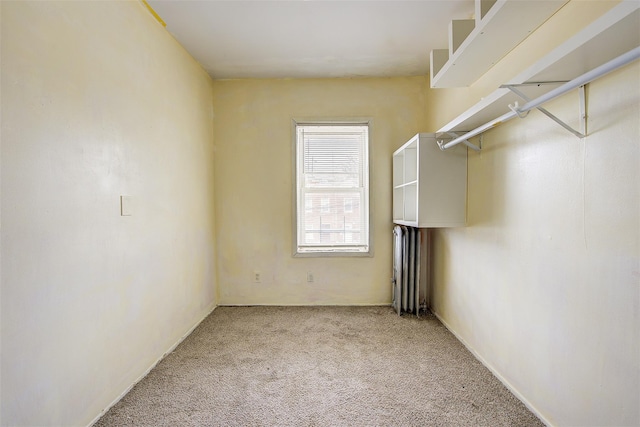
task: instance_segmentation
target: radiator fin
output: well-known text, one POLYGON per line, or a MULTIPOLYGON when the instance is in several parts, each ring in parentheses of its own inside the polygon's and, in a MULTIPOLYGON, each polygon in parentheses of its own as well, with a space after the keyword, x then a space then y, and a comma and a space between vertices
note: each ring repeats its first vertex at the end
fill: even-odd
POLYGON ((393 231, 394 235, 393 254, 392 305, 399 315, 403 312, 413 313, 419 317, 420 305, 420 262, 421 234, 418 228, 396 225, 393 231))

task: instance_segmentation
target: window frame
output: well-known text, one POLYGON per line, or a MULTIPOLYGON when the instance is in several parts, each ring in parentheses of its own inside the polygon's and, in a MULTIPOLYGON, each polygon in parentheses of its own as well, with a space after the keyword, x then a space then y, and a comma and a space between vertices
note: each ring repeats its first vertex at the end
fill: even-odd
POLYGON ((292 174, 293 178, 292 229, 292 252, 294 257, 373 257, 372 204, 371 178, 372 174, 372 146, 373 120, 369 118, 339 119, 328 119, 292 119, 292 174), (368 246, 363 250, 355 250, 350 247, 341 248, 337 246, 324 248, 321 246, 302 250, 298 244, 298 235, 299 209, 305 209, 299 198, 298 183, 298 164, 300 157, 298 150, 298 126, 364 126, 368 127, 366 147, 366 166, 363 170, 365 186, 364 192, 367 200, 367 211, 363 218, 366 222, 368 242, 368 246))

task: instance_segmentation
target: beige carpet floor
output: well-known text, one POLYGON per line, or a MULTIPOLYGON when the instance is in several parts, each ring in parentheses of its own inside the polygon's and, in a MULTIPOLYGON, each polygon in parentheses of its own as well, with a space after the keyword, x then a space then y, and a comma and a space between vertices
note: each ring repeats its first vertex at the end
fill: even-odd
POLYGON ((543 426, 541 422, 480 363, 465 348, 433 315, 427 314, 419 319, 409 315, 397 316, 390 307, 218 307, 198 328, 95 424, 100 427, 115 426, 543 426))

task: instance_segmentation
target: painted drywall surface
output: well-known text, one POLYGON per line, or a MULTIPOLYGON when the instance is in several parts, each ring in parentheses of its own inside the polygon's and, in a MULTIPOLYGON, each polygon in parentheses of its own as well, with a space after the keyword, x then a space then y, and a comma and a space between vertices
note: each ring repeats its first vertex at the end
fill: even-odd
MULTIPOLYGON (((549 423, 560 426, 640 425, 640 285, 640 150, 639 145, 640 65, 636 63, 592 83, 588 89, 589 136, 581 141, 536 111, 525 120, 507 122, 485 135, 482 154, 469 153, 468 169, 468 228, 441 230, 434 234, 433 308, 456 333, 549 423)), ((544 106, 577 127, 578 98, 574 92, 544 106)))
POLYGON ((220 304, 389 304, 391 296, 391 245, 392 241, 391 204, 391 154, 417 132, 424 131, 426 78, 420 77, 407 78, 366 79, 234 80, 214 82, 214 93, 216 210, 220 296, 220 304), (371 153, 371 207, 374 256, 359 258, 293 258, 292 253, 293 213, 293 119, 354 118, 372 118, 373 123, 370 135, 371 153), (253 271, 261 271, 261 283, 253 283, 253 271), (314 283, 306 283, 307 272, 314 272, 314 283))
POLYGON ((215 272, 211 79, 138 2, 2 2, 2 27, 2 359, 1 363, 2 425, 87 425, 215 306, 215 272), (120 216, 120 195, 131 196, 131 216, 120 216))

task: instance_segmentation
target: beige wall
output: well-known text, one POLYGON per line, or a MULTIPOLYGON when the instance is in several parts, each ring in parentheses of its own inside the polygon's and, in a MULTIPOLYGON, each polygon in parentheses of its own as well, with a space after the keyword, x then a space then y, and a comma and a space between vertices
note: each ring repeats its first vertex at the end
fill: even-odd
POLYGON ((216 157, 216 220, 220 292, 220 304, 388 304, 391 297, 391 154, 415 133, 425 130, 425 94, 428 84, 424 77, 413 78, 298 80, 235 80, 214 82, 214 101, 216 157), (293 141, 292 118, 347 118, 369 117, 373 119, 371 142, 372 230, 374 256, 363 258, 292 258, 293 141), (253 283, 253 274, 256 270, 261 272, 262 283, 253 283), (309 285, 306 281, 307 272, 313 272, 315 281, 309 285))
POLYGON ((216 303, 213 198, 213 157, 210 78, 138 2, 1 2, 2 32, 2 170, 2 300, 1 425, 87 425, 212 309, 216 303), (133 216, 120 217, 119 195, 132 196, 133 216))
MULTIPOLYGON (((589 137, 580 140, 535 110, 525 120, 515 119, 485 134, 481 154, 469 151, 468 176, 468 228, 441 230, 434 234, 434 259, 432 307, 448 327, 549 424, 563 426, 640 425, 640 313, 640 126, 640 64, 634 63, 591 84, 588 89, 589 137)), ((606 2, 578 2, 569 3, 574 13, 555 16, 548 27, 528 42, 532 53, 544 39, 553 40, 554 28, 563 28, 562 21, 576 28, 606 2)), ((578 93, 570 93, 544 106, 577 127, 578 93)), ((431 91, 429 102, 446 98, 446 91, 431 91)), ((500 67, 507 67, 514 57, 524 55, 520 47, 500 67)), ((438 110, 439 115, 452 114, 452 110, 438 110)), ((448 119, 441 115, 440 126, 448 119)))

